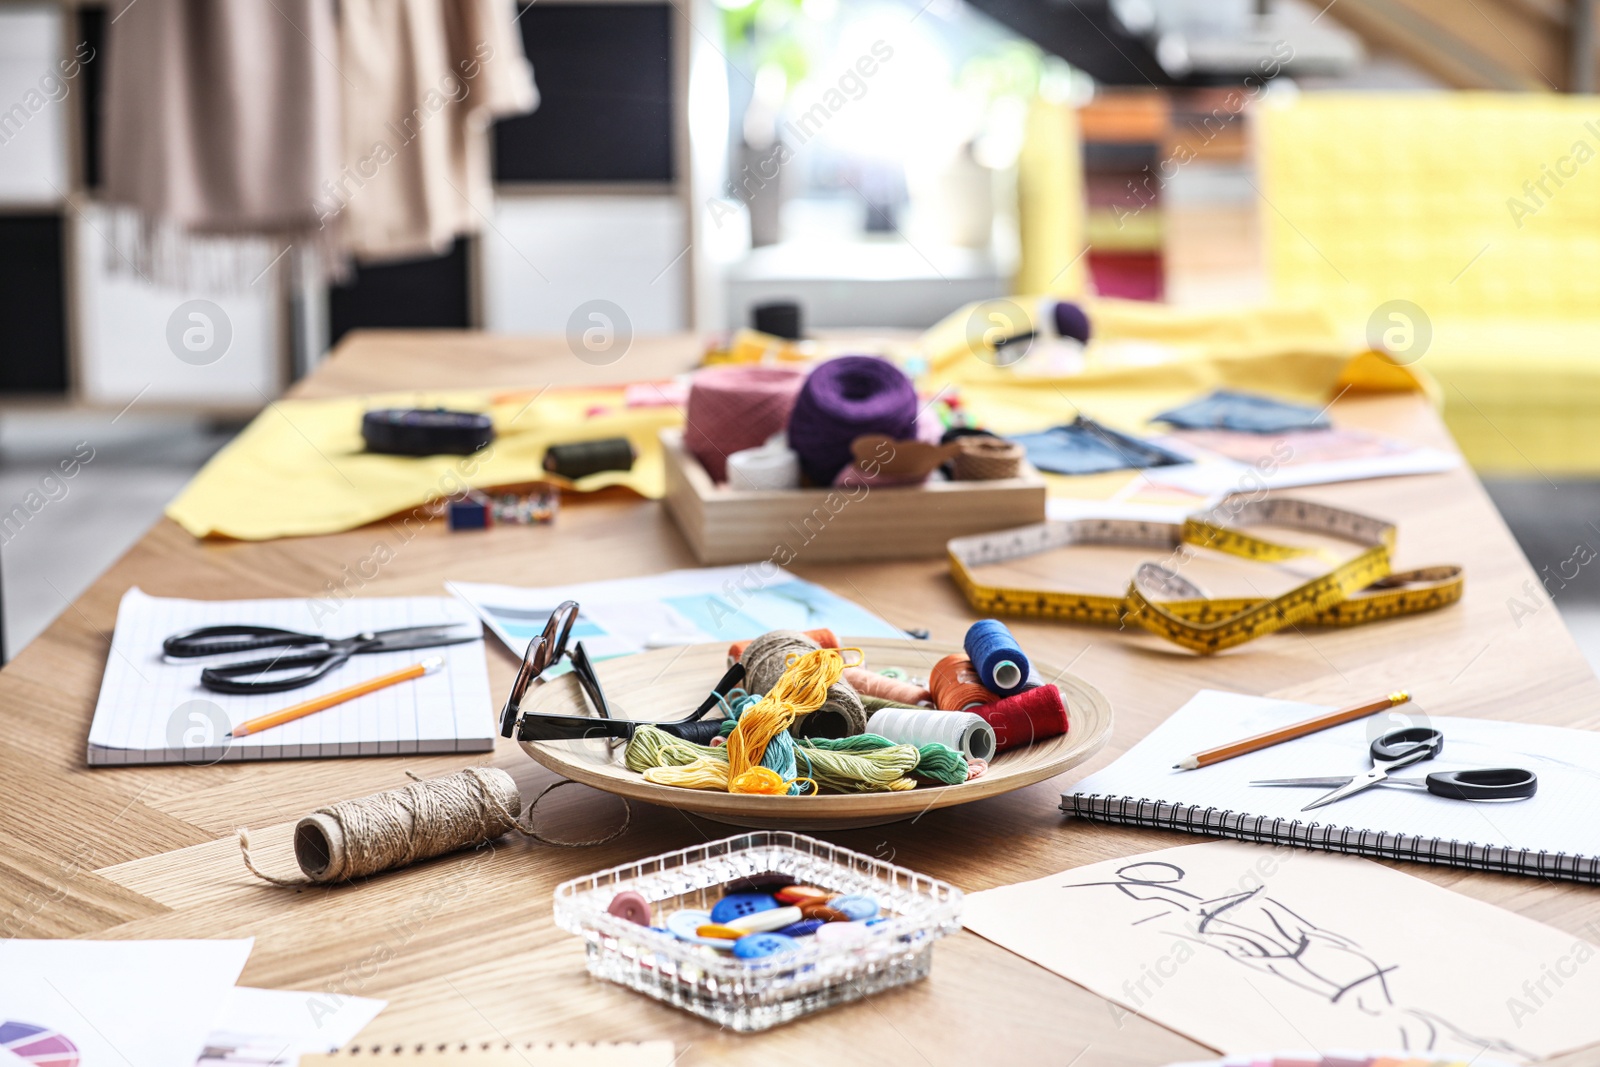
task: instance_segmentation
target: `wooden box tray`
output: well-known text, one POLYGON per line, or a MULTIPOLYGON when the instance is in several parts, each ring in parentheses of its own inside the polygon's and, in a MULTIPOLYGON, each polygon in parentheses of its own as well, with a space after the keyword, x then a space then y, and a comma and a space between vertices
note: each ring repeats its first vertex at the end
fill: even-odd
POLYGON ((667 506, 699 562, 706 564, 742 563, 769 559, 783 567, 795 561, 814 562, 942 557, 951 538, 1045 521, 1046 484, 1036 471, 1025 465, 1021 477, 993 481, 933 482, 917 486, 748 491, 737 491, 714 483, 703 467, 684 447, 680 430, 661 430, 660 436, 664 451, 667 506))

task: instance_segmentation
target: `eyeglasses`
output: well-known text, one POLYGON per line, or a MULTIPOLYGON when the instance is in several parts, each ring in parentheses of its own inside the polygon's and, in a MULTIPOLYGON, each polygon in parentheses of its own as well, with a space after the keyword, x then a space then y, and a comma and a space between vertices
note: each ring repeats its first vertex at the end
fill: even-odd
POLYGON ((721 724, 718 720, 701 720, 710 710, 724 703, 727 695, 744 682, 745 668, 737 664, 730 668, 699 707, 682 719, 666 722, 638 722, 613 718, 598 677, 581 640, 568 653, 568 640, 581 611, 578 602, 565 600, 551 614, 542 633, 530 641, 502 713, 501 735, 524 741, 607 739, 631 739, 638 727, 649 724, 684 740, 705 744, 718 734, 721 724), (564 658, 570 658, 574 677, 598 717, 524 713, 520 708, 531 684, 564 658))

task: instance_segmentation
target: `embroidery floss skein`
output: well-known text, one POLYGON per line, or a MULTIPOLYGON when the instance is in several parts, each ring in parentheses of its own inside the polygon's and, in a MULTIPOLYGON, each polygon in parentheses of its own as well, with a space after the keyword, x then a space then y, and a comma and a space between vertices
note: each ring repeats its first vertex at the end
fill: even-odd
POLYGON ((977 669, 978 681, 991 691, 1002 696, 1011 696, 1022 690, 1027 680, 1031 667, 1028 659, 1006 625, 994 618, 976 621, 968 630, 964 639, 964 647, 972 663, 977 669))
POLYGON ((739 451, 755 448, 786 428, 797 395, 805 380, 804 373, 793 369, 749 365, 707 368, 695 374, 690 386, 683 443, 718 483, 727 480, 726 458, 739 451))
MULTIPOLYGON (((900 791, 916 787, 915 776, 954 785, 972 775, 971 767, 962 754, 941 745, 914 746, 897 744, 879 735, 865 734, 841 739, 799 739, 792 750, 804 778, 833 791, 850 793, 900 791), (960 777, 955 776, 959 762, 960 777)), ((624 751, 624 764, 650 782, 692 788, 726 790, 728 784, 726 748, 690 744, 647 725, 637 730, 624 751)))
POLYGON ((909 705, 916 705, 925 700, 931 700, 931 694, 927 689, 909 682, 888 677, 863 667, 845 668, 843 679, 863 698, 869 696, 909 705))
POLYGON ((953 711, 962 711, 998 701, 1000 697, 982 685, 977 671, 968 657, 960 654, 951 654, 941 659, 930 671, 929 687, 938 708, 953 711))
POLYGON ((937 743, 961 752, 966 758, 987 760, 997 752, 996 730, 979 714, 928 709, 917 710, 894 708, 885 708, 873 714, 868 725, 869 731, 899 743, 918 745, 937 743))
MULTIPOLYGON (((816 651, 820 646, 803 632, 789 630, 774 630, 751 641, 740 658, 746 669, 745 687, 749 692, 770 693, 784 672, 790 656, 816 651)), ((819 709, 796 720, 790 731, 797 737, 844 737, 862 733, 866 730, 867 715, 855 690, 841 678, 828 688, 826 700, 819 709)))
POLYGON ((851 445, 858 436, 882 433, 897 441, 915 437, 918 411, 916 392, 909 378, 889 361, 867 356, 844 356, 821 363, 809 374, 794 403, 788 426, 790 447, 799 455, 803 472, 817 486, 832 485, 839 472, 852 461, 851 445))

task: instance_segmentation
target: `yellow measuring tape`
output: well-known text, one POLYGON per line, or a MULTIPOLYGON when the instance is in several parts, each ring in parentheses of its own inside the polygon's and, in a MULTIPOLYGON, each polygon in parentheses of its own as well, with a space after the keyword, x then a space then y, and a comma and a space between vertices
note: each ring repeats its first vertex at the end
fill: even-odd
POLYGON ((1348 626, 1431 610, 1460 600, 1465 576, 1461 567, 1445 564, 1394 574, 1390 561, 1396 530, 1392 524, 1342 509, 1285 498, 1251 499, 1234 497, 1180 524, 1101 519, 1048 522, 1001 532, 957 538, 947 543, 952 577, 974 609, 984 614, 1034 616, 1105 625, 1135 624, 1184 647, 1203 654, 1218 652, 1291 625, 1348 626), (1123 597, 996 586, 979 583, 970 568, 1013 560, 1060 548, 1088 544, 1173 549, 1186 544, 1265 563, 1329 554, 1324 549, 1286 546, 1256 537, 1239 528, 1254 525, 1289 527, 1338 537, 1366 546, 1359 554, 1276 598, 1212 598, 1172 567, 1152 561, 1139 565, 1123 597))

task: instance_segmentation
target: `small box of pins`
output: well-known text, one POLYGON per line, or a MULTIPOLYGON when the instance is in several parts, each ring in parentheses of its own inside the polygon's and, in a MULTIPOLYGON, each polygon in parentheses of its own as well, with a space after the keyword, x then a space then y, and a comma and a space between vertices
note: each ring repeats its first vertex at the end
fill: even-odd
POLYGON ((554 893, 556 924, 585 938, 589 972, 739 1031, 756 1031, 928 976, 934 941, 957 930, 962 892, 949 884, 884 861, 792 832, 756 831, 627 864, 561 884, 554 893))

